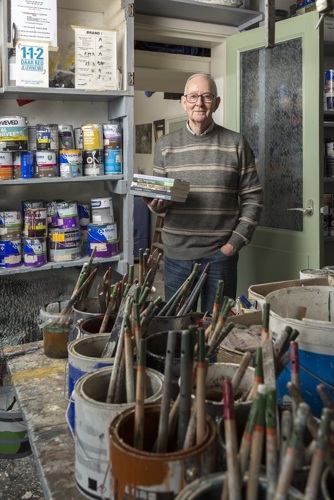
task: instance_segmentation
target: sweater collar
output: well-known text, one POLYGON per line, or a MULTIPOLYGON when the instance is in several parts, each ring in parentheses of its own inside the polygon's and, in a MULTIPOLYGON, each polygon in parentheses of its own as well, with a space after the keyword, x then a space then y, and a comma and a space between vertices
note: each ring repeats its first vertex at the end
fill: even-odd
MULTIPOLYGON (((202 136, 207 134, 213 130, 215 124, 214 120, 205 131, 198 136, 202 136)), ((190 127, 188 120, 187 122, 187 130, 193 135, 197 135, 190 127)))

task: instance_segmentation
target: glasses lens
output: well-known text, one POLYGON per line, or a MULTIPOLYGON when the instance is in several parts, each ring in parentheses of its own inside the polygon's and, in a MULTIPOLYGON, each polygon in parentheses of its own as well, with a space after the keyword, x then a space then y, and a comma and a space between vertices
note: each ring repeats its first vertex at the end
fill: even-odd
POLYGON ((199 97, 205 102, 212 102, 214 97, 216 97, 212 94, 210 93, 206 93, 201 95, 195 94, 190 94, 186 95, 186 98, 189 103, 196 103, 199 97))

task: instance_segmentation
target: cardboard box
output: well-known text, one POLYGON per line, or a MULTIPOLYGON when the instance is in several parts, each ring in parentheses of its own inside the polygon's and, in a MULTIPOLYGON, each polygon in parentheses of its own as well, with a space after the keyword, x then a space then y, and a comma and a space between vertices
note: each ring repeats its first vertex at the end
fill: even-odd
POLYGON ((315 285, 326 286, 330 285, 330 277, 324 277, 320 278, 299 279, 286 281, 275 282, 255 285, 250 286, 248 290, 248 298, 251 300, 256 300, 258 304, 257 308, 262 308, 262 306, 265 301, 265 297, 270 293, 277 290, 285 288, 301 286, 310 286, 315 285))

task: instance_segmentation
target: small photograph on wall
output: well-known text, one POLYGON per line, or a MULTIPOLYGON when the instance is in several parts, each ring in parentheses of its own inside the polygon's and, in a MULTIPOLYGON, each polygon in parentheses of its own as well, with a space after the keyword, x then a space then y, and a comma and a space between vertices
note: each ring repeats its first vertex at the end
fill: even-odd
POLYGON ((136 125, 136 153, 143 154, 151 154, 152 152, 152 125, 151 123, 149 124, 144 124, 136 125))

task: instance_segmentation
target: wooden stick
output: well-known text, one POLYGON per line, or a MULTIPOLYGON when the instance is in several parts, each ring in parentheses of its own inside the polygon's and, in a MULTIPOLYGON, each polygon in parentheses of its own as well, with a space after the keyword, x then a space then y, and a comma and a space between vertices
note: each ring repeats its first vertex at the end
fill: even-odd
POLYGON ((131 333, 128 327, 125 327, 124 334, 125 361, 126 379, 126 402, 131 403, 135 401, 135 387, 134 368, 134 364, 133 362, 134 356, 131 333))
POLYGON ((120 363, 117 373, 116 378, 117 376, 115 391, 114 399, 113 403, 116 404, 122 404, 127 401, 126 400, 126 374, 125 359, 125 355, 124 344, 123 346, 120 363))
POLYGON ((247 401, 252 401, 255 397, 257 392, 257 388, 259 384, 263 383, 263 371, 262 352, 262 348, 263 347, 259 346, 256 349, 255 355, 254 372, 254 379, 252 387, 247 397, 247 401))
POLYGON ((197 359, 196 382, 196 445, 200 444, 203 440, 205 435, 206 421, 205 401, 206 391, 205 383, 206 381, 206 373, 205 350, 205 333, 203 328, 198 328, 198 354, 197 359))
POLYGON ((120 330, 120 333, 118 339, 116 353, 114 360, 111 377, 108 388, 107 395, 106 403, 113 403, 115 394, 117 378, 117 375, 120 365, 124 342, 124 331, 126 319, 126 315, 124 313, 122 323, 120 330))
POLYGON ((183 450, 187 450, 194 446, 196 442, 197 417, 196 410, 196 402, 195 405, 192 407, 188 424, 186 432, 183 446, 183 450))
POLYGON ((134 447, 142 451, 144 442, 144 408, 145 398, 146 376, 146 341, 143 339, 141 339, 137 350, 138 356, 138 360, 136 370, 137 375, 136 382, 136 400, 135 409, 134 432, 134 447))
POLYGON ((118 286, 118 283, 116 283, 113 288, 113 290, 108 304, 107 309, 100 327, 99 332, 100 333, 101 333, 105 332, 111 313, 115 304, 118 286))
POLYGON ((216 326, 210 339, 209 348, 207 355, 211 354, 217 344, 217 339, 226 321, 228 315, 234 303, 233 299, 227 298, 221 309, 217 322, 216 326))
POLYGON ((241 500, 241 481, 239 465, 237 454, 238 449, 234 410, 234 400, 231 380, 223 380, 224 418, 224 425, 227 461, 227 479, 229 496, 229 500, 241 500))
POLYGON ((268 389, 266 396, 266 408, 265 412, 266 428, 266 468, 267 488, 266 497, 268 500, 272 498, 274 494, 276 486, 278 474, 278 454, 277 431, 277 422, 276 418, 277 414, 277 401, 276 390, 272 389, 268 389))
POLYGON ((192 366, 192 349, 193 351, 192 335, 189 330, 183 330, 181 333, 181 347, 180 370, 181 375, 180 390, 180 407, 179 412, 178 435, 178 448, 179 450, 183 449, 184 441, 188 425, 190 413, 191 392, 192 372, 191 374, 192 366))
MULTIPOLYGON (((290 378, 292 383, 300 390, 300 381, 299 362, 298 343, 294 341, 293 341, 291 342, 290 343, 290 378)), ((292 406, 293 414, 295 417, 297 409, 297 405, 293 399, 292 406)))
POLYGON ((252 357, 252 356, 251 352, 247 351, 248 352, 245 352, 240 362, 238 367, 233 376, 231 380, 232 388, 234 396, 236 394, 242 380, 251 361, 252 357))
POLYGON ((290 438, 292 429, 292 412, 289 410, 283 410, 281 417, 281 437, 280 444, 279 467, 279 471, 281 471, 284 459, 290 438))
POLYGON ((320 384, 316 386, 316 390, 321 400, 325 407, 329 408, 334 409, 334 401, 331 396, 329 392, 324 384, 320 384))
POLYGON ((261 462, 263 453, 263 449, 265 430, 265 404, 267 388, 263 383, 258 386, 258 396, 256 425, 253 433, 249 469, 249 475, 247 484, 246 495, 247 500, 255 500, 258 496, 259 479, 261 462))

